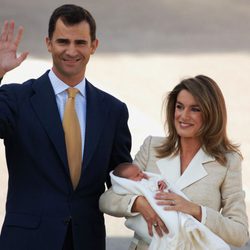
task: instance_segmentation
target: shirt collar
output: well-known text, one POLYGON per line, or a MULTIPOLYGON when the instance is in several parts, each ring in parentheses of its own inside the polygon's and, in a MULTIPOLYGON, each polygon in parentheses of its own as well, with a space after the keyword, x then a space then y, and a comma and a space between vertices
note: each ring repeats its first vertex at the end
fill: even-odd
MULTIPOLYGON (((53 71, 54 70, 50 70, 48 75, 52 85, 55 95, 59 94, 63 92, 67 89, 69 88, 69 86, 57 77, 53 71)), ((82 96, 85 97, 86 95, 86 80, 85 78, 74 87, 77 88, 82 96)))

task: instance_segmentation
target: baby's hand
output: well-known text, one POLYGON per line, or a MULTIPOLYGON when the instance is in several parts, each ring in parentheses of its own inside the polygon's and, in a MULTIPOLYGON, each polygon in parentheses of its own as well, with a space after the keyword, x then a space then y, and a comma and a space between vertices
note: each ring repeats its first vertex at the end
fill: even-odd
POLYGON ((159 191, 164 191, 164 189, 166 189, 168 187, 166 183, 162 180, 158 181, 158 187, 159 191))

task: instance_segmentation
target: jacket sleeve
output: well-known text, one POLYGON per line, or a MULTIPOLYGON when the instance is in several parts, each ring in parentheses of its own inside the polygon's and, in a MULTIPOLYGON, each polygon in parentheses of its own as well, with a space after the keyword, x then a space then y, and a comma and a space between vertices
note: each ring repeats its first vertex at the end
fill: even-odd
MULTIPOLYGON (((131 136, 128 125, 128 110, 125 104, 123 103, 122 103, 119 114, 117 125, 115 132, 112 151, 110 159, 109 168, 108 172, 112 171, 118 164, 125 162, 131 162, 132 160, 130 153, 131 147, 131 136)), ((107 187, 111 186, 110 178, 108 175, 106 179, 107 187)))
POLYGON ((221 187, 221 205, 222 207, 221 212, 216 211, 213 209, 206 207, 207 215, 206 222, 206 226, 212 230, 216 234, 222 238, 228 243, 235 246, 240 247, 246 244, 249 238, 248 231, 248 220, 246 212, 245 197, 245 193, 242 189, 242 180, 241 163, 241 159, 239 155, 235 153, 230 153, 228 159, 228 169, 223 183, 221 187))
POLYGON ((15 127, 15 119, 17 111, 17 109, 16 100, 14 95, 14 91, 11 91, 12 88, 14 88, 14 84, 10 85, 4 85, 0 87, 0 138, 2 139, 7 138, 8 134, 12 133, 15 127))
POLYGON ((147 163, 148 165, 148 160, 150 152, 150 148, 152 137, 153 136, 148 136, 144 141, 142 146, 141 146, 139 151, 138 152, 135 156, 134 163, 138 165, 143 171, 146 171, 147 163))

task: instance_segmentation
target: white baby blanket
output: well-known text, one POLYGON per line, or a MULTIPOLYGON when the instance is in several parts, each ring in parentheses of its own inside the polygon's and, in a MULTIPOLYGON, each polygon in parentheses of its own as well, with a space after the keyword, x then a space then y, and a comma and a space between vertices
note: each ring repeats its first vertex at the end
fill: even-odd
MULTIPOLYGON (((205 226, 190 215, 174 211, 165 211, 162 206, 157 205, 154 197, 157 190, 157 182, 162 179, 159 175, 147 172, 144 172, 149 176, 149 180, 143 179, 140 182, 118 177, 111 172, 110 175, 111 177, 112 187, 115 192, 122 195, 125 194, 130 194, 143 195, 147 200, 168 228, 169 233, 160 238, 154 230, 153 237, 148 234, 147 224, 143 217, 139 215, 127 218, 125 225, 129 228, 136 232, 136 234, 149 244, 149 250, 230 250, 230 248, 221 238, 216 235, 205 226)), ((168 189, 188 199, 181 191, 172 186, 168 189)))

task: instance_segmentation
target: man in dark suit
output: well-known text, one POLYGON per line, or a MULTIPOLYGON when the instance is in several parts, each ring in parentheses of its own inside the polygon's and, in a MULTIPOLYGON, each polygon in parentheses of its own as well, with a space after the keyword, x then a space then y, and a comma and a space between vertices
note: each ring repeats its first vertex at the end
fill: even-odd
MULTIPOLYGON (((6 208, 6 214, 0 237, 0 250, 100 250, 105 249, 105 231, 103 214, 99 210, 98 201, 105 188, 105 182, 110 186, 108 174, 117 164, 130 160, 131 138, 127 123, 128 113, 126 105, 117 99, 93 86, 85 77, 86 66, 90 57, 99 45, 95 35, 95 21, 88 11, 78 6, 72 5, 64 5, 54 10, 49 23, 49 34, 46 40, 48 51, 52 54, 53 62, 53 68, 37 79, 31 79, 22 84, 5 84, 0 89, 0 137, 4 139, 9 176, 8 190, 6 208), (74 100, 80 134, 80 140, 81 146, 74 149, 73 154, 80 148, 81 159, 80 168, 72 175, 64 124, 65 104, 68 101, 68 87, 77 89, 77 97, 69 97, 74 100)), ((17 58, 16 53, 23 31, 20 27, 16 38, 13 37, 14 31, 14 22, 5 21, 0 40, 0 79, 6 73, 19 65, 27 57, 28 53, 24 52, 17 58)))

